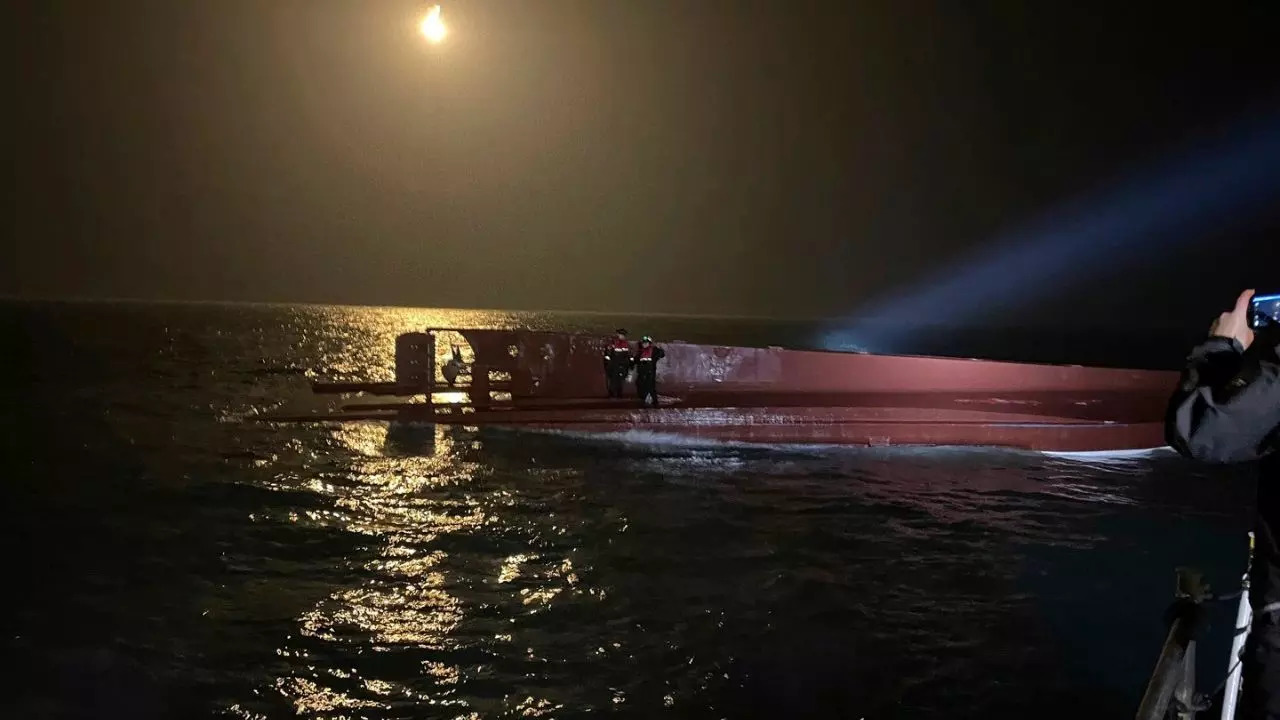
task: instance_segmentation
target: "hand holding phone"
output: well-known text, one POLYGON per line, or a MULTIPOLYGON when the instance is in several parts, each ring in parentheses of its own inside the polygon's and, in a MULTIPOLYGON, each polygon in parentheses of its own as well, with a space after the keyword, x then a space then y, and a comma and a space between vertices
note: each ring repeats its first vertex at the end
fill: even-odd
POLYGON ((1252 344, 1254 339, 1254 331, 1250 326, 1251 312, 1256 291, 1249 289, 1240 294, 1231 310, 1222 313, 1212 324, 1209 332, 1210 336, 1235 339, 1244 349, 1248 349, 1252 344))
POLYGON ((1267 295, 1256 295, 1251 299, 1249 307, 1248 325, 1251 329, 1256 330, 1268 327, 1280 328, 1280 294, 1271 294, 1267 295))

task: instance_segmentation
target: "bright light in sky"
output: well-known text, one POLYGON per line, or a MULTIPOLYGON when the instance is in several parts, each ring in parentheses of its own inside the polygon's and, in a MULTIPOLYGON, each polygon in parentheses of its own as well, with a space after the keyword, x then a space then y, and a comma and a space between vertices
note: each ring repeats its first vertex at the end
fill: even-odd
POLYGON ((440 17, 441 13, 441 9, 440 5, 433 5, 428 11, 421 23, 420 27, 421 31, 428 41, 435 43, 441 42, 447 34, 447 28, 440 17))

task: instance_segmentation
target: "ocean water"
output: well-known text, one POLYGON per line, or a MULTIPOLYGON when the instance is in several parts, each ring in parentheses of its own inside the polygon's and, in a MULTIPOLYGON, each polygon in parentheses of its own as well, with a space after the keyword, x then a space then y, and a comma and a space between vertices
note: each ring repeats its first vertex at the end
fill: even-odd
MULTIPOLYGON (((253 417, 307 391, 307 377, 389 379, 394 335, 432 325, 528 326, 609 330, 618 318, 343 307, 12 303, 0 307, 11 344, 2 406, 8 675, 0 693, 0 716, 18 718, 584 718, 1016 718, 1132 717, 1159 647, 1176 565, 1199 565, 1220 590, 1234 589, 1243 565, 1254 487, 1248 468, 1199 468, 1166 453, 1079 458, 983 449, 764 448, 678 442, 661 436, 587 437, 378 424, 269 425, 253 417)), ((660 338, 785 343, 812 329, 666 318, 623 320, 660 338)), ((1226 636, 1234 609, 1223 605, 1202 654, 1201 681, 1213 686, 1226 671, 1226 636)))

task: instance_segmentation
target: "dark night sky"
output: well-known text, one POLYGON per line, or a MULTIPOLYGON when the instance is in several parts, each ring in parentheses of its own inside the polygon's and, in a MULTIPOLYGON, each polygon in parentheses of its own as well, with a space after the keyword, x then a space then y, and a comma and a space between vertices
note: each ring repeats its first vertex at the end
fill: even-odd
MULTIPOLYGON (((16 184, 12 260, 0 268, 0 292, 13 295, 293 301, 814 317, 840 315, 965 257, 1004 230, 1236 119, 1280 109, 1279 2, 1224 5, 1048 2, 830 2, 730 0, 464 0, 442 3, 452 36, 432 47, 415 30, 425 5, 402 0, 121 0, 113 2, 42 0, 6 10, 15 56, 11 114, 16 184)), ((1247 282, 1280 290, 1280 210, 1125 270, 1044 299, 1037 308, 1091 322, 1109 322, 1142 301, 1201 317, 1247 282)))

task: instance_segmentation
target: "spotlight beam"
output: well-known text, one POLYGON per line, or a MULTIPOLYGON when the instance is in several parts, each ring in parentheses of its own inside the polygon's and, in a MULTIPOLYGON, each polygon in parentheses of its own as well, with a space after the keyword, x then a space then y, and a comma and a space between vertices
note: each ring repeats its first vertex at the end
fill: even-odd
POLYGON ((989 316, 1002 307, 1059 292, 1090 273, 1111 271, 1173 249, 1212 230, 1222 230, 1247 222, 1280 197, 1280 117, 1271 116, 1260 122, 1252 120, 1211 145, 1189 151, 1135 175, 1108 189, 1061 206, 1031 224, 1001 235, 993 245, 954 267, 940 271, 899 293, 879 298, 826 334, 823 345, 830 349, 860 349, 858 342, 881 349, 898 344, 923 323, 958 326, 989 316))

